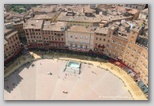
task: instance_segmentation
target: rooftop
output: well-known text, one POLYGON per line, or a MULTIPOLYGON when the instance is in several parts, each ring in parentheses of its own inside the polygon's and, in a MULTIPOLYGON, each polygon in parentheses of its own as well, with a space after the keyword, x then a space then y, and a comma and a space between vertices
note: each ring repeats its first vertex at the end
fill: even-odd
POLYGON ((14 35, 17 34, 17 31, 13 29, 6 29, 4 30, 5 34, 5 38, 8 39, 14 35))
POLYGON ((94 31, 92 29, 88 27, 89 28, 87 28, 83 26, 72 26, 71 28, 66 31, 80 32, 91 33, 94 31))
POLYGON ((54 7, 53 6, 49 7, 45 8, 47 7, 34 7, 31 9, 35 12, 52 12, 54 7))
POLYGON ((94 13, 95 11, 95 10, 90 8, 90 6, 85 6, 87 7, 83 7, 84 12, 87 13, 94 13))
POLYGON ((67 23, 66 25, 66 22, 59 22, 53 23, 50 21, 44 21, 43 30, 47 30, 58 31, 63 31, 66 27, 67 23))
POLYGON ((6 34, 12 31, 12 29, 6 29, 5 27, 4 32, 4 34, 6 34))
POLYGON ((35 17, 33 19, 41 20, 46 19, 51 19, 57 14, 55 13, 51 13, 49 14, 45 14, 35 15, 35 17))
POLYGON ((99 33, 106 34, 108 33, 108 27, 102 28, 98 27, 95 31, 95 33, 99 33))
POLYGON ((25 24, 24 22, 23 28, 26 29, 41 29, 42 28, 43 20, 27 20, 25 24))
POLYGON ((148 14, 148 8, 143 10, 140 12, 148 14))
POLYGON ((57 20, 62 21, 71 21, 84 22, 100 22, 101 20, 101 18, 97 17, 93 17, 79 16, 68 16, 64 15, 67 13, 64 13, 60 14, 60 15, 57 20))

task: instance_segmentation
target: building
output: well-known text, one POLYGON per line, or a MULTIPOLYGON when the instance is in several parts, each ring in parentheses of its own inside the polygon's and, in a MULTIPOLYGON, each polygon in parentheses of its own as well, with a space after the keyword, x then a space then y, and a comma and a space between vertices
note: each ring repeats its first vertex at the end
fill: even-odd
POLYGON ((100 17, 94 17, 80 16, 75 16, 77 15, 73 16, 66 16, 66 14, 68 13, 64 12, 60 14, 57 20, 57 21, 62 22, 67 22, 68 26, 76 26, 74 25, 79 26, 83 26, 88 27, 99 26, 99 21, 100 23, 101 19, 100 17))
POLYGON ((146 8, 146 4, 124 4, 123 6, 125 7, 132 8, 140 10, 142 10, 146 8))
POLYGON ((24 25, 24 30, 26 35, 27 43, 29 48, 33 48, 50 49, 55 48, 64 49, 65 47, 65 31, 67 27, 67 24, 64 22, 58 22, 54 23, 50 21, 38 20, 27 20, 26 24, 25 22, 24 25))
POLYGON ((31 9, 35 15, 47 14, 50 13, 54 12, 54 8, 55 6, 46 7, 42 7, 38 6, 39 7, 32 7, 32 9, 31 9))
POLYGON ((87 7, 83 7, 83 12, 85 16, 90 17, 95 17, 96 10, 95 9, 91 9, 90 6, 85 6, 87 7))
POLYGON ((140 12, 139 19, 149 20, 148 19, 148 9, 149 8, 145 9, 140 12))
POLYGON ((42 33, 44 41, 44 46, 46 49, 50 49, 54 48, 59 49, 65 49, 66 45, 65 39, 66 35, 65 37, 65 32, 67 28, 67 23, 63 22, 56 22, 54 23, 49 21, 45 21, 43 26, 42 33))
POLYGON ((89 51, 94 49, 94 30, 90 28, 82 26, 73 26, 69 28, 66 32, 66 45, 70 50, 82 52, 89 52, 89 51))
POLYGON ((17 31, 13 29, 6 29, 5 27, 4 34, 4 63, 6 63, 12 59, 14 57, 21 52, 22 48, 19 38, 17 31))
POLYGON ((117 61, 129 68, 135 73, 141 76, 141 80, 148 86, 148 30, 147 25, 149 24, 145 23, 143 26, 144 21, 138 20, 134 21, 129 21, 113 22, 108 25, 109 27, 98 28, 95 30, 94 43, 94 51, 95 53, 104 54, 117 61))
POLYGON ((58 17, 60 13, 59 12, 57 13, 52 13, 42 14, 36 15, 31 19, 38 20, 42 20, 49 21, 53 21, 53 22, 57 20, 57 16, 58 17))
POLYGON ((25 34, 23 29, 23 25, 24 21, 19 20, 21 19, 16 19, 15 21, 14 19, 13 25, 15 29, 16 31, 17 29, 19 37, 26 37, 24 36, 25 34))
POLYGON ((27 20, 25 24, 24 22, 23 28, 25 32, 25 34, 27 41, 28 47, 31 48, 42 47, 43 49, 43 42, 42 31, 41 30, 43 26, 43 20, 27 20), (39 45, 41 46, 38 46, 39 45))
POLYGON ((140 23, 136 22, 135 24, 136 24, 134 28, 133 27, 130 33, 130 35, 128 39, 128 43, 125 50, 124 54, 123 59, 122 59, 124 63, 134 70, 135 72, 139 74, 141 78, 145 85, 146 84, 148 87, 148 47, 147 43, 148 45, 148 40, 144 41, 140 40, 141 38, 139 37, 144 35, 141 35, 145 33, 142 33, 142 29, 143 30, 147 31, 147 28, 143 29, 143 26, 140 26, 140 23))
POLYGON ((109 31, 110 33, 109 27, 98 27, 94 32, 94 52, 96 53, 103 54, 107 54, 108 49, 110 42, 111 36, 109 35, 109 31))

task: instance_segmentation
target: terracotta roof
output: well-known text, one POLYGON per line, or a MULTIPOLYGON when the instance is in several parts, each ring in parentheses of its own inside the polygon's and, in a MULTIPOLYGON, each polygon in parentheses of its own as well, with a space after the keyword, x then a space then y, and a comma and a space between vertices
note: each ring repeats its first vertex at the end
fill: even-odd
POLYGON ((95 33, 109 34, 108 33, 108 28, 102 28, 98 27, 95 31, 95 33))
POLYGON ((51 12, 52 12, 52 11, 54 7, 47 7, 49 8, 43 7, 33 7, 32 9, 36 12, 48 12, 46 13, 51 12))
POLYGON ((62 21, 69 21, 67 22, 71 21, 84 22, 100 22, 101 20, 101 18, 97 17, 93 17, 79 16, 66 16, 63 14, 61 14, 58 18, 57 20, 62 21))
POLYGON ((142 13, 147 13, 148 15, 148 8, 143 10, 142 9, 142 13))
POLYGON ((48 14, 36 15, 35 16, 33 19, 39 19, 37 20, 47 19, 51 19, 57 14, 55 13, 50 13, 52 14, 48 14))
POLYGON ((43 20, 28 20, 26 21, 28 22, 24 23, 23 28, 26 29, 41 29, 42 28, 43 20))
POLYGON ((52 23, 49 21, 45 21, 43 26, 43 30, 47 30, 58 31, 64 31, 66 27, 66 23, 64 22, 60 22, 52 23))
POLYGON ((5 38, 8 39, 14 35, 17 34, 17 31, 13 29, 5 29, 4 33, 5 31, 5 38))
POLYGON ((83 26, 72 26, 71 28, 66 31, 77 32, 81 32, 92 33, 93 31, 92 32, 91 28, 87 28, 83 26))

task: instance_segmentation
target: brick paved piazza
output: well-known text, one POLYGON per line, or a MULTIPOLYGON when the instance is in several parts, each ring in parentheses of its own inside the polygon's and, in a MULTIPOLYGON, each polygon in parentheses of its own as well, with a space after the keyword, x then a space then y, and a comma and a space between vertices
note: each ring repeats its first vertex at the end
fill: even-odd
POLYGON ((114 100, 122 100, 132 100, 131 94, 129 92, 125 86, 125 84, 117 77, 109 71, 107 71, 96 66, 91 65, 83 63, 82 62, 81 69, 81 74, 79 75, 75 75, 71 73, 65 72, 63 72, 65 66, 67 62, 67 61, 63 60, 51 59, 43 59, 34 62, 35 66, 32 67, 32 65, 26 67, 26 66, 17 71, 13 74, 8 77, 4 83, 4 99, 7 100, 109 100, 107 99, 114 100), (48 75, 47 72, 52 72, 52 75, 48 75), (63 91, 67 91, 68 93, 67 94, 63 93, 63 91))

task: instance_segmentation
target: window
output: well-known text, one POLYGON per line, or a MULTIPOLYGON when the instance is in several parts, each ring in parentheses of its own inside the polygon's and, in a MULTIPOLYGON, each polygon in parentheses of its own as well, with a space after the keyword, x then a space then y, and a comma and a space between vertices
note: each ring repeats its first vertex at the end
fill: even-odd
POLYGON ((105 39, 104 40, 105 42, 105 39))
POLYGON ((101 42, 101 37, 100 40, 101 42))
POLYGON ((96 41, 98 39, 96 36, 96 41))

